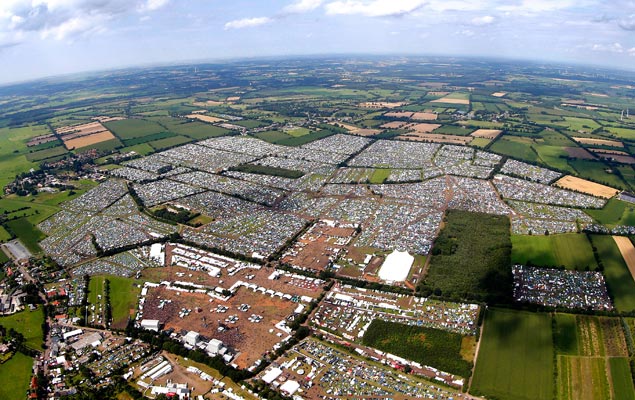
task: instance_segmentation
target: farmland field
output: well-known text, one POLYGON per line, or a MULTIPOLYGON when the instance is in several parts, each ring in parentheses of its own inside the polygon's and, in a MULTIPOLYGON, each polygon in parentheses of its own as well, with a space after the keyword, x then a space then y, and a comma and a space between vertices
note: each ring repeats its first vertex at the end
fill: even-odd
POLYGON ((609 200, 603 209, 595 210, 587 210, 588 214, 595 219, 598 223, 610 225, 635 225, 635 205, 614 198, 609 200))
POLYGON ((26 218, 21 218, 19 219, 13 220, 6 223, 6 226, 18 237, 28 250, 35 254, 42 251, 38 243, 41 240, 45 238, 45 235, 26 218))
POLYGON ((551 331, 551 316, 544 314, 490 308, 486 313, 480 347, 471 387, 473 393, 503 400, 551 400, 554 392, 553 358, 554 350, 551 331))
POLYGON ((149 142, 147 143, 151 146, 156 150, 160 150, 173 147, 179 145, 187 143, 192 141, 192 139, 184 136, 173 136, 175 137, 170 137, 149 142))
POLYGON ((470 376, 471 363, 463 359, 460 354, 462 339, 460 334, 429 328, 412 326, 378 320, 374 320, 369 327, 363 337, 363 344, 393 354, 464 377, 470 376))
POLYGON ((33 359, 21 353, 16 353, 10 360, 3 364, 0 364, 0 381, 3 385, 0 385, 0 398, 7 400, 21 400, 25 398, 25 393, 29 387, 33 364, 33 359))
POLYGON ((538 236, 528 235, 511 235, 512 249, 512 263, 519 264, 542 266, 563 266, 569 269, 573 269, 584 270, 587 266, 591 269, 595 269, 597 265, 591 246, 585 234, 559 234, 555 235, 538 236))
POLYGON ((631 400, 635 399, 635 391, 633 385, 633 381, 631 377, 631 372, 628 360, 627 358, 616 358, 618 357, 609 359, 610 374, 612 382, 613 391, 615 399, 631 400))
POLYGON ((0 317, 0 325, 4 326, 7 329, 12 328, 24 335, 25 341, 25 345, 30 348, 38 350, 42 350, 43 339, 42 328, 41 326, 44 320, 44 316, 42 308, 40 306, 37 310, 33 311, 26 310, 7 316, 0 317))
POLYGON ((124 119, 126 120, 113 121, 104 123, 104 125, 116 135, 120 139, 124 141, 135 138, 147 136, 165 131, 165 129, 160 125, 153 121, 138 119, 124 119))
POLYGON ((635 310, 635 284, 616 244, 611 236, 597 235, 591 235, 592 244, 597 248, 598 254, 604 266, 604 273, 609 293, 614 300, 614 304, 617 310, 623 312, 635 310))

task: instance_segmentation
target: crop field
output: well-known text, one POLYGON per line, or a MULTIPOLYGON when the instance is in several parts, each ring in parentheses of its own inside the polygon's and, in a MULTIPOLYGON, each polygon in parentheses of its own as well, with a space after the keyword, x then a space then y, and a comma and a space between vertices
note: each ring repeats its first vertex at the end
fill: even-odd
MULTIPOLYGON (((125 329, 129 317, 134 317, 134 313, 141 289, 138 281, 130 278, 115 276, 98 277, 102 280, 107 278, 110 282, 110 298, 112 313, 112 327, 115 329, 125 329)), ((91 284, 93 279, 97 278, 91 278, 91 284)))
POLYGON ((115 139, 115 136, 111 132, 107 131, 97 133, 93 134, 79 137, 63 141, 66 148, 70 150, 82 148, 90 146, 109 141, 115 139))
POLYGON ((502 132, 501 130, 495 129, 477 129, 477 130, 471 133, 470 132, 470 136, 477 138, 496 139, 502 132))
POLYGON ((0 382, 3 382, 0 386, 0 398, 7 400, 24 400, 25 394, 29 387, 33 364, 33 359, 21 353, 16 353, 10 360, 3 364, 0 364, 0 382))
POLYGON ((431 252, 432 256, 428 274, 419 289, 433 293, 441 293, 446 297, 459 300, 464 299, 498 301, 506 301, 511 294, 511 281, 510 258, 511 248, 509 219, 505 217, 454 210, 450 210, 446 215, 445 224, 431 252), (473 235, 477 230, 480 235, 473 235))
POLYGON ((595 210, 589 210, 586 212, 598 222, 598 223, 610 225, 635 225, 635 205, 613 198, 608 201, 603 209, 595 210))
POLYGON ((0 128, 0 187, 4 187, 8 183, 19 173, 27 171, 32 167, 36 167, 35 163, 28 161, 25 155, 28 153, 26 142, 33 137, 51 133, 47 127, 42 125, 35 125, 22 128, 0 128))
POLYGON ((604 273, 609 293, 613 299, 616 309, 621 312, 625 312, 635 310, 635 284, 616 244, 612 237, 607 235, 591 235, 591 239, 592 243, 597 249, 599 257, 604 266, 604 273))
POLYGON ((496 140, 490 147, 491 151, 499 154, 506 155, 522 160, 533 162, 538 161, 538 156, 531 148, 532 139, 503 135, 496 140))
POLYGON ((156 122, 142 119, 124 119, 126 120, 113 121, 104 123, 104 125, 120 139, 124 141, 131 139, 152 135, 165 131, 163 127, 156 122))
POLYGON ((227 120, 220 118, 206 115, 198 114, 190 114, 185 117, 192 119, 196 119, 207 123, 212 123, 223 122, 227 120))
POLYGON ((469 376, 472 364, 462 358, 460 353, 461 349, 462 338, 460 334, 429 328, 412 326, 378 320, 374 320, 369 327, 363 337, 363 344, 419 363, 437 368, 450 373, 464 377, 469 376))
POLYGON ((595 259, 591 245, 585 234, 562 234, 541 236, 523 235, 511 235, 512 249, 511 258, 513 264, 519 264, 552 267, 563 266, 568 269, 584 270, 587 266, 592 270, 597 267, 597 263, 595 259))
POLYGON ((622 399, 633 395, 633 386, 629 366, 626 356, 628 355, 626 342, 620 318, 577 315, 557 313, 554 317, 555 323, 554 337, 557 354, 558 382, 557 398, 565 400, 608 398, 622 399), (622 391, 626 397, 621 397, 622 391))
POLYGON ((0 317, 0 325, 4 326, 7 329, 12 328, 23 335, 25 339, 25 345, 30 348, 38 350, 42 350, 43 338, 42 328, 41 326, 44 321, 44 316, 42 308, 40 306, 37 310, 33 311, 26 310, 7 316, 0 317))
POLYGON ((187 136, 197 140, 200 140, 209 138, 222 136, 228 134, 230 131, 226 129, 208 124, 196 122, 191 122, 189 123, 177 124, 170 126, 170 131, 175 133, 181 135, 187 136))
POLYGON ((545 314, 490 308, 486 314, 479 352, 471 386, 472 393, 504 400, 551 400, 554 392, 554 371, 553 358, 554 350, 551 331, 551 317, 545 314))
POLYGON ((631 400, 635 399, 635 392, 628 359, 623 357, 615 357, 609 359, 609 366, 614 398, 617 399, 631 400))
POLYGON ((576 177, 568 175, 558 180, 554 185, 564 188, 608 199, 616 195, 618 190, 610 187, 576 177))
POLYGON ((38 162, 50 158, 66 154, 67 150, 62 146, 54 147, 46 149, 35 151, 26 155, 27 160, 34 162, 38 162))
POLYGON ((183 136, 173 136, 175 137, 170 137, 149 142, 147 143, 156 150, 160 150, 191 142, 193 139, 183 136))
POLYGON ((632 242, 628 237, 620 236, 612 236, 615 242, 619 249, 632 277, 635 281, 635 248, 632 242))

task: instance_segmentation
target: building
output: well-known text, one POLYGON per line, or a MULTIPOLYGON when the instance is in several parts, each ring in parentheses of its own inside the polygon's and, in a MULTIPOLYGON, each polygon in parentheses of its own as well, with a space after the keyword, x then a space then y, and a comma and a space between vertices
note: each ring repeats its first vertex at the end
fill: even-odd
POLYGON ((145 319, 141 320, 140 325, 142 329, 151 330, 157 332, 160 330, 160 324, 159 320, 154 320, 145 319))
POLYGON ((226 353, 226 350, 223 343, 223 342, 217 339, 211 339, 206 348, 206 352, 211 356, 215 356, 219 354, 224 354, 224 349, 226 353))
POLYGON ((402 282, 406 280, 414 261, 414 257, 412 256, 406 251, 401 252, 397 250, 395 250, 387 256, 378 273, 380 279, 389 282, 402 282))
POLYGON ((192 346, 196 346, 197 342, 198 344, 200 334, 194 331, 190 331, 185 335, 184 340, 185 344, 192 346))

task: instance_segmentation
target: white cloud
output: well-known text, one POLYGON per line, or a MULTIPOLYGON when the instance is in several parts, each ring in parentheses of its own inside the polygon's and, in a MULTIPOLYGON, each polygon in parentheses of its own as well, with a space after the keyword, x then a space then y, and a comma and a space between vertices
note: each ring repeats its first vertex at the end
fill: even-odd
POLYGON ((253 18, 246 18, 235 20, 228 22, 224 25, 224 30, 246 28, 259 26, 273 22, 273 19, 266 17, 255 17, 253 18))
POLYGON ((635 56, 635 47, 628 48, 623 46, 620 42, 614 42, 616 43, 604 44, 594 44, 590 47, 592 51, 601 52, 605 52, 617 54, 626 54, 631 56, 635 56))
POLYGON ((108 23, 123 15, 150 12, 166 6, 171 0, 30 0, 0 0, 0 32, 13 37, 36 36, 60 40, 83 34, 106 31, 108 23))
POLYGON ((488 25, 494 23, 496 19, 492 16, 488 15, 485 16, 477 17, 472 18, 471 23, 476 26, 481 26, 488 25))
POLYGON ((145 9, 149 11, 153 11, 161 8, 168 4, 170 0, 147 0, 147 2, 145 5, 145 9))
POLYGON ((579 7, 595 3, 593 0, 523 0, 519 3, 515 4, 507 4, 498 6, 499 10, 512 13, 525 14, 534 14, 557 11, 575 7, 579 7))
POLYGON ((290 4, 283 8, 283 13, 293 14, 296 13, 305 13, 314 10, 318 8, 323 4, 324 0, 298 0, 291 4, 290 4))
POLYGON ((428 2, 425 0, 373 0, 369 1, 347 0, 330 2, 325 5, 327 15, 361 15, 371 17, 397 16, 409 14, 419 9, 428 2))

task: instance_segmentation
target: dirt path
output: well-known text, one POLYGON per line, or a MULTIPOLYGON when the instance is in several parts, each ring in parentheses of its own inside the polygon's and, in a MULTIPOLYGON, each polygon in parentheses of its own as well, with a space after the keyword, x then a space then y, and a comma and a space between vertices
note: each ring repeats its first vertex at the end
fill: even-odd
POLYGON ((632 243, 628 237, 620 236, 612 236, 619 249, 623 257, 634 280, 635 280, 635 248, 632 243))

